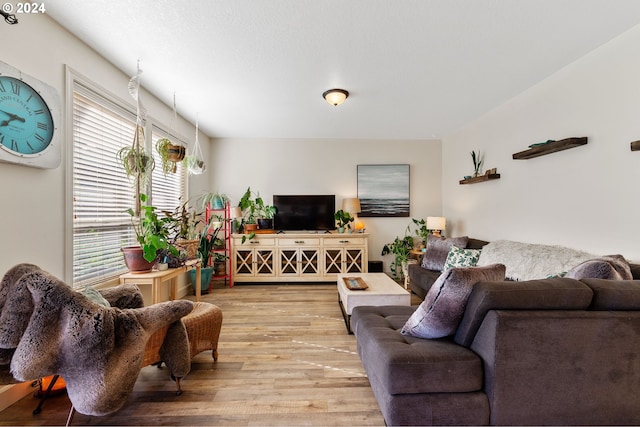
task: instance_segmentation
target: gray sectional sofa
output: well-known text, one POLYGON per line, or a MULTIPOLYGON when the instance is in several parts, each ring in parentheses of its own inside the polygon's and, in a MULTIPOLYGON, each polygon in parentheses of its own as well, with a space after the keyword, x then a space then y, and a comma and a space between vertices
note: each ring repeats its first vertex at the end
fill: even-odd
POLYGON ((640 265, 630 264, 630 270, 634 280, 620 280, 555 278, 517 281, 479 282, 473 286, 455 334, 444 338, 427 339, 401 334, 400 330, 417 308, 400 306, 358 307, 354 309, 351 321, 361 359, 387 425, 640 425, 640 265))

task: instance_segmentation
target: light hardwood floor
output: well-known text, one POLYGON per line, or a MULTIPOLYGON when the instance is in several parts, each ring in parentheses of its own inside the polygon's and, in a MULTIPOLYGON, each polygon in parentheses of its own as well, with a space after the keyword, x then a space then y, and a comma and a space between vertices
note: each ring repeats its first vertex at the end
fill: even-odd
MULTIPOLYGON (((310 425, 333 426, 383 426, 384 422, 357 353, 355 337, 347 334, 337 301, 337 289, 333 284, 252 285, 242 284, 229 289, 219 284, 202 299, 220 306, 224 315, 219 346, 219 360, 213 363, 210 350, 193 358, 192 371, 182 382, 183 394, 176 397, 174 383, 169 380, 167 368, 143 367, 131 396, 121 410, 109 416, 97 417, 75 414, 72 425, 165 425, 294 426, 310 425)), ((70 405, 68 398, 64 395, 48 399, 39 415, 31 415, 39 400, 28 396, 0 413, 0 425, 65 425, 70 405)))

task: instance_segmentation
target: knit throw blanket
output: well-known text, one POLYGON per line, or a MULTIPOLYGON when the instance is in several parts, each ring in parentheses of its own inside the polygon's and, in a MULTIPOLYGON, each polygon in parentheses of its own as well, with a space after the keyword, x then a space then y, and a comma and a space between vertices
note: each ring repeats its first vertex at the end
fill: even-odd
POLYGON ((131 391, 141 368, 147 341, 154 332, 163 327, 177 322, 193 309, 193 302, 184 300, 172 301, 134 309, 123 309, 96 304, 55 277, 31 264, 19 264, 7 272, 0 283, 0 384, 37 379, 48 375, 59 374, 65 379, 70 400, 77 411, 89 415, 103 415, 117 411, 124 403, 131 391))

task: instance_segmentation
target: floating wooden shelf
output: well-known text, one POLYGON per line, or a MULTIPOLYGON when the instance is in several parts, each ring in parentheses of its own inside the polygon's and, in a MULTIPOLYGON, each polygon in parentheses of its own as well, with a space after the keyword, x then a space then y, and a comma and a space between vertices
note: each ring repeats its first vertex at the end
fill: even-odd
POLYGON ((460 180, 458 184, 471 184, 488 181, 491 180, 500 179, 500 174, 495 173, 497 174, 492 174, 484 175, 472 178, 460 180))
POLYGON ((587 144, 587 137, 574 137, 547 143, 543 145, 536 146, 524 151, 513 154, 513 159, 529 159, 553 153, 573 148, 587 144))
POLYGON ((632 151, 640 151, 640 140, 638 141, 634 141, 630 143, 631 152, 632 151))

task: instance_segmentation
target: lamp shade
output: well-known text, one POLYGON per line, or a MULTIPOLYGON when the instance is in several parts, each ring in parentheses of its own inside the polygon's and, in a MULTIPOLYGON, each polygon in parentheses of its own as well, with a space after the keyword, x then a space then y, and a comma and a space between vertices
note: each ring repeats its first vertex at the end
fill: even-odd
POLYGON ((323 92, 323 97, 328 103, 332 105, 337 106, 343 103, 349 95, 348 91, 341 89, 331 89, 323 92))
POLYGON ((445 230, 446 226, 446 218, 444 217, 427 217, 426 220, 426 228, 429 230, 445 230))
POLYGON ((230 217, 231 219, 236 218, 238 218, 242 216, 242 213, 241 208, 236 206, 230 209, 230 217))
POLYGON ((345 198, 342 202, 342 210, 346 212, 353 213, 357 213, 361 212, 360 202, 358 198, 345 198))

